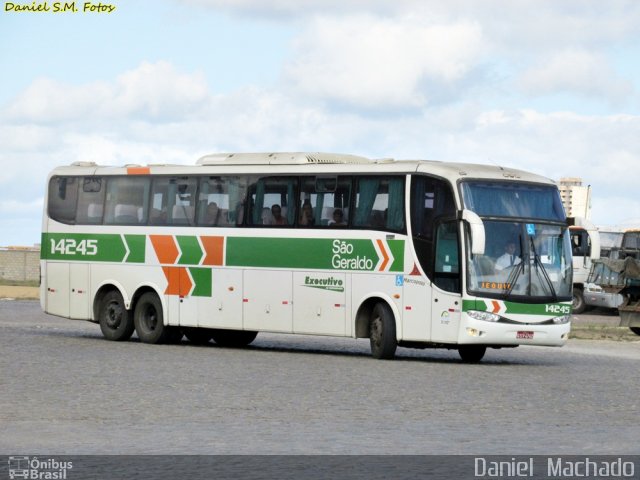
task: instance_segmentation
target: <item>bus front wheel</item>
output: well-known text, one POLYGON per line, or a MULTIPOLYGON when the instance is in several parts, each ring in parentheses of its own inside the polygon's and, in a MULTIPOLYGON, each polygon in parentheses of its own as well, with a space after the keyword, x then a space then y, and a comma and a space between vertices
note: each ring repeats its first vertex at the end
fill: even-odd
POLYGON ((134 331, 134 323, 132 317, 131 312, 126 309, 122 295, 116 290, 111 290, 105 294, 101 301, 98 314, 99 316, 98 320, 102 333, 106 339, 114 341, 126 341, 131 337, 134 331))
POLYGON ((486 351, 486 347, 482 346, 474 345, 463 345, 458 348, 459 354, 463 362, 468 363, 477 363, 481 361, 484 356, 486 351))
POLYGON ((370 324, 370 341, 372 356, 377 359, 394 359, 397 344, 395 320, 392 312, 390 308, 387 304, 381 302, 376 304, 373 309, 370 324))
POLYGON ((141 296, 136 305, 134 312, 134 319, 135 329, 140 340, 144 343, 156 344, 163 343, 167 343, 172 339, 172 335, 174 331, 171 327, 163 325, 163 314, 161 301, 155 293, 147 292, 141 296))

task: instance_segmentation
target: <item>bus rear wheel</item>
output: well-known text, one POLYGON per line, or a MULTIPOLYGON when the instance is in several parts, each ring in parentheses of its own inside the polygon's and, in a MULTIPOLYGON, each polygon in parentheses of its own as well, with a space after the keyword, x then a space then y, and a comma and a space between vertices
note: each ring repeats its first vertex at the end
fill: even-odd
POLYGON ((463 345, 458 348, 459 354, 463 362, 468 363, 477 363, 481 361, 485 354, 486 350, 486 346, 470 345, 463 345))
POLYGON ((101 330, 106 339, 114 341, 126 341, 132 336, 135 327, 133 319, 130 311, 126 309, 122 295, 116 290, 111 290, 105 294, 100 303, 98 314, 98 319, 101 330))
POLYGON ((211 329, 211 335, 215 343, 221 346, 236 347, 243 347, 248 345, 254 341, 257 336, 258 332, 252 331, 229 330, 217 329, 211 329))
POLYGON ((390 308, 387 304, 380 302, 375 305, 372 312, 370 324, 370 343, 372 356, 377 359, 394 359, 397 344, 395 320, 392 312, 390 308))
POLYGON ((141 296, 136 305, 134 312, 134 319, 135 329, 140 339, 143 343, 155 344, 168 343, 172 338, 175 330, 171 327, 163 325, 163 313, 161 301, 155 293, 147 292, 141 296))

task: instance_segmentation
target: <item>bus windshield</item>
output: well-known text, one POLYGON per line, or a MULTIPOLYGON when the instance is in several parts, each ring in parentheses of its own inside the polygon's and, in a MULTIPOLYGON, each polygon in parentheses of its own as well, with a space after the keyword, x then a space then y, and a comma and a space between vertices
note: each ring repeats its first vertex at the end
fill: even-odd
POLYGON ((468 255, 468 291, 482 296, 517 301, 561 301, 570 299, 572 291, 571 258, 570 242, 568 229, 560 226, 544 224, 507 221, 485 221, 486 241, 484 255, 468 255))
POLYGON ((463 200, 466 208, 473 211, 482 217, 509 217, 537 219, 565 222, 565 215, 559 193, 555 186, 549 185, 514 183, 486 181, 467 181, 462 183, 463 200))
POLYGON ((571 248, 568 228, 564 225, 565 217, 558 191, 553 186, 482 181, 474 181, 462 183, 463 199, 466 207, 474 211, 483 218, 486 242, 484 255, 468 255, 467 286, 470 293, 486 297, 519 301, 561 301, 570 299, 572 291, 571 258, 571 248))

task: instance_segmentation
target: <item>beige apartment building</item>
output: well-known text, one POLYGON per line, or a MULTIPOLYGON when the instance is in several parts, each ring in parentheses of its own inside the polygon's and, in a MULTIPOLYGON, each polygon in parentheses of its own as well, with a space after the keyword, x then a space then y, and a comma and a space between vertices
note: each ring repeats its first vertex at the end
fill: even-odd
POLYGON ((583 186, 582 178, 576 177, 565 177, 560 179, 558 187, 559 187, 562 202, 567 216, 574 217, 583 217, 589 219, 591 215, 591 185, 583 186))

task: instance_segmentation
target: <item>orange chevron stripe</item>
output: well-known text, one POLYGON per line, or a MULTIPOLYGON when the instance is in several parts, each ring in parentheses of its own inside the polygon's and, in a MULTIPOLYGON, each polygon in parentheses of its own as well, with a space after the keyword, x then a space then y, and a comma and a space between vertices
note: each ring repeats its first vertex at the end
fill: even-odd
POLYGON ((493 306, 493 308, 492 313, 497 314, 500 310, 500 304, 496 301, 495 300, 491 302, 493 306))
POLYGON ((150 239, 158 259, 161 264, 175 264, 179 254, 179 250, 172 235, 149 235, 150 239))
POLYGON ((206 254, 206 256, 202 264, 204 265, 221 266, 223 265, 224 251, 224 237, 218 236, 202 236, 200 238, 206 254))
POLYGON ((383 262, 379 269, 380 271, 384 271, 386 267, 390 260, 390 257, 389 257, 385 248, 384 243, 383 241, 379 239, 378 238, 377 243, 383 256, 383 262))
POLYGON ((182 297, 188 296, 194 286, 189 275, 186 267, 177 267, 163 266, 162 268, 168 283, 165 293, 167 295, 178 295, 182 297))

